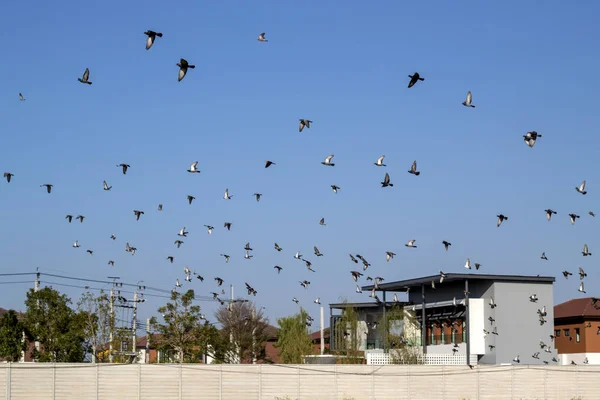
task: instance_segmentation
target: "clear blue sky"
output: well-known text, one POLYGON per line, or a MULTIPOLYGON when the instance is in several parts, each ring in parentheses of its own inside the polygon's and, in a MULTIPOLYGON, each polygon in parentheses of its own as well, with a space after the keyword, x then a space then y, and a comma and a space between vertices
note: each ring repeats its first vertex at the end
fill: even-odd
MULTIPOLYGON (((596 51, 598 4, 580 1, 576 7, 560 1, 483 3, 428 2, 417 6, 402 2, 281 1, 181 2, 38 2, 4 2, 0 8, 0 38, 3 45, 0 67, 0 170, 15 173, 12 183, 0 182, 0 248, 2 273, 39 271, 97 280, 116 274, 126 281, 170 290, 186 265, 206 278, 191 285, 200 296, 217 290, 213 277, 220 276, 242 296, 246 280, 259 291, 255 299, 274 323, 276 318, 295 312, 294 295, 318 322, 317 295, 325 306, 341 299, 368 300, 367 294, 357 295, 349 271, 360 267, 349 261, 348 252, 363 254, 373 264, 365 275, 381 276, 390 281, 444 272, 463 272, 466 257, 482 264, 481 273, 505 273, 556 276, 555 303, 579 296, 577 267, 585 267, 588 295, 595 295, 600 280, 593 269, 600 246, 597 223, 587 211, 600 211, 599 137, 597 103, 599 58, 596 51), (176 80, 180 56, 197 66, 180 83, 176 80), (146 52, 144 31, 151 29, 165 34, 146 52), (543 135, 533 149, 526 146, 521 136, 532 129, 543 135), (183 225, 191 232, 180 250, 172 244, 183 225), (298 250, 313 261, 314 274, 292 256, 298 250), (417 71, 426 79, 409 90, 407 75, 417 71), (298 117, 314 120, 311 128, 298 133, 298 117), (472 90, 475 110, 461 106, 467 91, 472 90), (379 183, 387 170, 395 187, 382 189, 379 183), (406 173, 414 159, 422 172, 419 178, 406 173), (245 242, 252 242, 254 259, 243 259, 245 242), (67 213, 86 216, 84 223, 64 221, 67 213), (89 66, 91 87, 76 81, 89 66), (585 178, 589 195, 579 195, 574 188, 585 178), (335 154, 333 169, 319 164, 328 154, 335 154), (550 224, 545 220, 545 207, 559 211, 550 224), (126 240, 139 249, 134 257, 124 251, 126 240), (510 217, 500 228, 495 227, 498 212, 510 217), (583 258, 580 251, 586 242, 594 256, 583 258), (185 172, 197 159, 201 174, 185 172), (395 260, 385 263, 385 250, 397 252, 395 260), (572 212, 582 216, 572 227, 567 215, 572 212), (387 169, 372 165, 383 153, 387 169), (567 281, 559 273, 566 268, 576 274, 567 281), (417 250, 403 247, 409 239, 416 239, 417 250), (116 164, 132 165, 125 177, 116 164), (135 208, 146 212, 137 223, 133 214, 135 208), (297 282, 305 278, 312 283, 306 291, 297 282), (311 252, 316 244, 324 255, 318 259, 311 252), (109 193, 102 190, 103 179, 114 187, 109 193), (234 197, 228 202, 222 198, 226 187, 234 197), (280 254, 272 248, 275 240, 285 249, 280 254), (50 196, 40 185, 55 184, 50 196), (268 44, 254 40, 266 31, 268 44), (225 221, 234 222, 230 233, 222 227, 225 221), (188 193, 197 197, 191 207, 186 200, 188 193), (342 187, 337 195, 330 190, 332 183, 342 187), (264 193, 258 204, 252 196, 254 192, 264 193), (216 226, 210 237, 203 224, 216 226), (441 240, 453 242, 445 253, 441 240), (279 276, 273 268, 276 263, 284 268, 279 276), (278 165, 264 169, 266 159, 278 165), (232 255, 227 265, 220 253, 232 255), (550 261, 539 260, 544 250, 550 261), (327 227, 317 224, 325 216, 327 227), (76 239, 82 248, 71 248, 76 239)), ((0 307, 22 309, 28 284, 0 285, 0 307)), ((166 299, 148 297, 140 309, 140 320, 152 315, 166 299)), ((76 300, 82 289, 54 286, 76 300)), ((201 302, 204 313, 212 319, 215 303, 201 302)), ((32 278, 0 277, 2 283, 32 278)), ((42 283, 68 281, 43 277, 42 283)))

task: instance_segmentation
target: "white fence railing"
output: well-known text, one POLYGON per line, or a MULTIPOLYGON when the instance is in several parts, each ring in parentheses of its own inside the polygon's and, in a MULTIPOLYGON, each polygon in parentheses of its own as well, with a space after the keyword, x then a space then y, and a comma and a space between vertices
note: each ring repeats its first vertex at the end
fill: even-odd
POLYGON ((372 399, 501 400, 507 399, 588 400, 600 398, 600 366, 584 365, 554 366, 475 366, 472 370, 466 366, 403 365, 378 366, 372 365, 245 365, 155 364, 112 365, 104 364, 0 364, 0 399, 7 400, 193 400, 205 399, 210 400, 341 399, 349 400, 372 399))
MULTIPOLYGON (((417 356, 417 364, 430 365, 466 365, 466 354, 446 354, 442 353, 438 354, 434 353, 432 354, 421 354, 417 356)), ((401 357, 395 357, 393 354, 380 352, 367 352, 366 357, 367 365, 381 365, 400 364, 404 364, 400 358, 401 357)), ((470 365, 477 365, 477 355, 470 355, 470 365)))

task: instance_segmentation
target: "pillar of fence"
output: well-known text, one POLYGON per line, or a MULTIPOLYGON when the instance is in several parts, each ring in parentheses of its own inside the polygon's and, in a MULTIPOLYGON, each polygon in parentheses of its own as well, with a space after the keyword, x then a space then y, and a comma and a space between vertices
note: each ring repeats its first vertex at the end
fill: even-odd
POLYGON ((8 363, 8 367, 6 370, 6 399, 9 400, 11 399, 11 367, 12 363, 8 363))

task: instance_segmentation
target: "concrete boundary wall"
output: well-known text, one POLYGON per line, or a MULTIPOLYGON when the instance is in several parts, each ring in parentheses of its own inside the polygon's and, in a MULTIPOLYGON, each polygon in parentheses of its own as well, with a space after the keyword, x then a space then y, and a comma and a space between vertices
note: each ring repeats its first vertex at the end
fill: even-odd
POLYGON ((117 365, 99 364, 0 363, 0 400, 133 400, 201 400, 254 400, 334 399, 345 400, 405 399, 498 400, 509 399, 590 400, 600 398, 600 366, 584 365, 554 366, 487 366, 479 365, 470 370, 467 366, 397 365, 378 366, 374 365, 252 365, 150 364, 117 365))

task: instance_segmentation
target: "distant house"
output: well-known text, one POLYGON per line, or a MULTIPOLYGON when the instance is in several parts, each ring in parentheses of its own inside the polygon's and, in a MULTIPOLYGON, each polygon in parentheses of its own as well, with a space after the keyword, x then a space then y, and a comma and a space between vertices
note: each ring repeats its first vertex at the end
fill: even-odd
MULTIPOLYGON (((383 313, 389 311, 396 303, 402 306, 407 316, 394 327, 407 335, 412 344, 419 347, 423 362, 433 364, 499 364, 510 363, 518 355, 521 364, 540 364, 552 361, 554 350, 549 336, 554 333, 552 322, 554 318, 553 305, 553 277, 447 273, 442 283, 438 275, 387 283, 380 283, 375 291, 378 298, 377 302, 357 304, 355 308, 359 311, 360 333, 363 337, 361 349, 377 363, 387 363, 386 329, 381 324, 383 313), (408 302, 389 302, 395 293, 401 294, 408 293, 408 302), (540 337, 549 345, 550 354, 540 349, 540 337), (538 313, 545 305, 546 313, 542 321, 538 313), (531 357, 539 350, 539 358, 531 357), (532 294, 536 300, 530 301, 532 294)), ((336 330, 340 315, 333 315, 333 310, 345 306, 338 304, 330 304, 332 336, 337 338, 336 330)), ((362 290, 371 292, 374 286, 364 286, 362 290)), ((337 340, 331 340, 333 350, 337 340)))
POLYGON ((586 362, 590 364, 600 364, 600 300, 589 297, 585 298, 573 299, 563 303, 554 306, 554 326, 555 346, 558 351, 560 362, 564 365, 574 362, 580 364, 586 362))
MULTIPOLYGON (((313 345, 312 352, 314 354, 320 354, 321 348, 321 334, 320 329, 310 335, 311 340, 313 345)), ((330 348, 330 328, 324 328, 324 346, 325 352, 328 352, 330 348)))
MULTIPOLYGON (((276 364, 281 362, 279 355, 279 350, 275 346, 278 340, 278 334, 279 330, 276 326, 269 325, 266 327, 266 331, 268 338, 265 344, 265 357, 261 360, 257 360, 257 364, 276 364)), ((251 363, 253 360, 245 360, 241 363, 251 363)))

